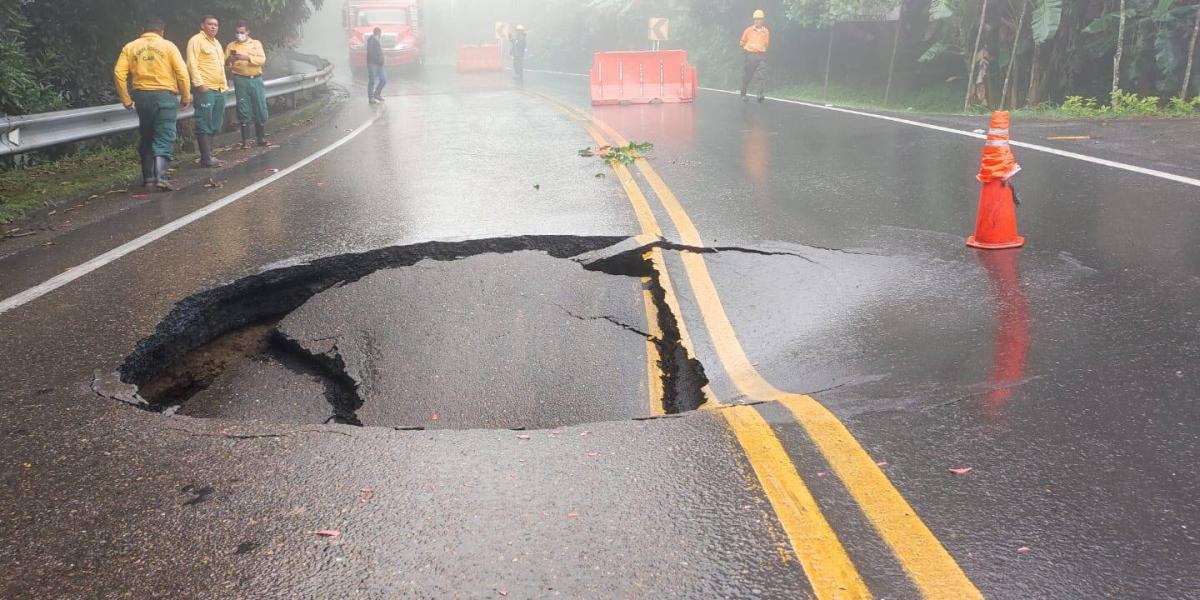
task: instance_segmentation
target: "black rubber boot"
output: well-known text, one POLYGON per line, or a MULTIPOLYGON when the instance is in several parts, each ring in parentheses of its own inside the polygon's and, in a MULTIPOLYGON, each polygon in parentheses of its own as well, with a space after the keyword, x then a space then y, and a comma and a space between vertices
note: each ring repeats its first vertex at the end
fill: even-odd
POLYGON ((141 156, 141 167, 143 179, 143 186, 153 186, 156 182, 155 161, 155 157, 151 155, 141 156))
POLYGON ((265 147, 269 145, 266 139, 265 128, 265 124, 261 123, 255 123, 254 126, 257 145, 261 147, 265 147))
POLYGON ((242 148, 250 148, 249 135, 249 124, 243 122, 240 126, 241 138, 241 142, 242 148))
POLYGON ((167 173, 170 163, 170 159, 163 156, 158 156, 154 158, 155 182, 155 186, 162 191, 172 191, 175 189, 168 180, 167 173))
POLYGON ((200 165, 203 167, 208 167, 211 159, 211 148, 209 147, 206 134, 196 133, 196 140, 197 145, 200 155, 200 165))
POLYGON ((201 156, 200 163, 203 168, 219 168, 224 166, 223 162, 213 158, 213 136, 210 134, 197 134, 197 142, 201 156))

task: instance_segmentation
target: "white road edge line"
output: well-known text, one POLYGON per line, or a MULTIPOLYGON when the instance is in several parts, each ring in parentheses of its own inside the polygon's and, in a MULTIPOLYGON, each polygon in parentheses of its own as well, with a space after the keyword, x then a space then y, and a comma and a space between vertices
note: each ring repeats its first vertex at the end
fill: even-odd
MULTIPOLYGON (((1200 179, 1180 175, 1063 150, 1031 143, 1012 140, 1010 145, 1032 150, 1159 178, 1200 188, 1200 179)), ((773 101, 888 121, 978 139, 986 139, 986 135, 897 117, 834 106, 829 106, 808 102, 767 96, 773 101)), ((534 72, 581 77, 588 77, 585 74, 538 70, 528 70, 534 72)), ((714 88, 700 87, 706 91, 734 95, 739 92, 714 88)))
POLYGON ((68 270, 39 284, 0 301, 0 314, 21 306, 49 293, 170 234, 223 208, 295 172, 352 140, 376 122, 381 113, 374 113, 368 121, 333 143, 292 165, 223 198, 151 231, 68 270))

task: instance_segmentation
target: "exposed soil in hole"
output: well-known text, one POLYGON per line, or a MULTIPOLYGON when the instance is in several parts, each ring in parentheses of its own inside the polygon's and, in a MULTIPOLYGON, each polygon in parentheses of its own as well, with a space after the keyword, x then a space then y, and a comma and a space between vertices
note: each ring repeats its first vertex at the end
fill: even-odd
MULTIPOLYGON (((161 324, 157 333, 140 343, 121 368, 121 380, 137 385, 149 408, 199 417, 243 418, 294 423, 318 421, 403 428, 553 427, 600 420, 647 417, 634 411, 614 414, 595 412, 623 400, 602 397, 609 388, 631 385, 637 410, 648 411, 644 359, 648 339, 657 348, 665 413, 689 412, 703 402, 701 388, 708 383, 701 365, 681 346, 675 317, 668 308, 655 271, 643 256, 646 246, 620 237, 531 236, 395 247, 359 254, 336 256, 253 275, 183 300, 161 324), (380 278, 398 278, 404 284, 382 292, 382 300, 367 298, 361 312, 369 313, 388 299, 448 285, 447 301, 414 296, 418 306, 445 306, 445 311, 487 312, 489 302, 511 302, 501 312, 518 318, 501 326, 484 320, 483 332, 461 331, 441 347, 417 346, 407 355, 388 349, 389 337, 369 334, 373 324, 352 323, 321 337, 319 326, 307 343, 281 333, 280 322, 327 291, 332 294, 358 293, 380 278), (529 348, 556 343, 565 354, 598 347, 576 364, 532 356, 529 348), (588 299, 589 291, 610 282, 622 292, 612 297, 628 299, 622 308, 588 299), (643 277, 657 310, 657 329, 645 326, 641 299, 643 277), (584 297, 582 305, 560 306, 554 294, 577 287, 566 298, 584 297), (402 403, 408 410, 379 415, 382 402, 402 403), (551 411, 552 416, 522 417, 522 406, 551 411), (422 359, 441 353, 438 368, 422 370, 422 359), (502 376, 537 367, 526 386, 524 379, 502 376), (538 382, 542 371, 563 375, 547 386, 538 382), (505 368, 494 372, 474 373, 493 360, 505 368), (405 375, 405 386, 388 388, 388 378, 405 375), (473 395, 458 403, 460 390, 474 382, 473 395), (541 277, 539 269, 553 272, 526 290, 521 285, 541 277), (443 405, 421 405, 428 397, 454 401, 443 405), (475 378, 496 386, 481 393, 475 378), (640 364, 641 372, 609 361, 640 364), (640 323, 628 307, 637 306, 640 323), (645 331, 662 330, 657 339, 645 331), (603 348, 607 340, 621 349, 603 348)), ((423 316, 402 325, 414 337, 429 319, 423 316)), ((356 310, 340 314, 331 323, 350 322, 357 318, 356 310)), ((459 321, 449 318, 438 325, 437 333, 457 327, 459 321)), ((392 318, 387 309, 376 319, 392 318)), ((337 308, 341 299, 325 304, 337 308)))
POLYGON ((232 364, 267 352, 276 322, 266 322, 227 333, 186 354, 179 360, 168 366, 139 388, 140 395, 155 405, 164 406, 180 405, 199 391, 205 389, 232 364))

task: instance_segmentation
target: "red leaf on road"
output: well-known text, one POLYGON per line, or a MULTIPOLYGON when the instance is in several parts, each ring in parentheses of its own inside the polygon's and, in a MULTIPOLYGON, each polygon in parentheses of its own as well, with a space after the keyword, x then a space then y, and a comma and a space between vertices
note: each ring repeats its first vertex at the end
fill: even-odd
POLYGON ((578 516, 577 513, 571 512, 566 515, 567 518, 575 518, 578 516))
POLYGON ((439 417, 437 413, 433 413, 431 417, 431 420, 435 421, 439 420, 439 417))
POLYGON ((599 453, 597 452, 591 452, 587 453, 587 456, 591 457, 595 457, 599 456, 599 453))
POLYGON ((359 490, 360 492, 365 494, 369 494, 374 492, 373 488, 369 487, 364 487, 359 490))
POLYGON ((886 467, 890 464, 886 461, 879 461, 881 462, 877 462, 877 466, 882 467, 886 467))
POLYGON ((508 591, 505 589, 499 589, 497 593, 501 596, 508 596, 508 591))
POLYGON ((526 434, 519 434, 515 437, 520 440, 528 440, 530 439, 530 435, 526 434))
POLYGON ((1026 554, 1032 551, 1031 550, 1028 546, 1023 546, 1019 548, 1018 547, 1017 552, 1021 554, 1026 554))
POLYGON ((336 537, 340 536, 340 532, 336 530, 322 530, 315 532, 317 536, 324 537, 336 537))
POLYGON ((973 471, 973 467, 953 467, 948 469, 948 471, 956 475, 964 475, 973 471))

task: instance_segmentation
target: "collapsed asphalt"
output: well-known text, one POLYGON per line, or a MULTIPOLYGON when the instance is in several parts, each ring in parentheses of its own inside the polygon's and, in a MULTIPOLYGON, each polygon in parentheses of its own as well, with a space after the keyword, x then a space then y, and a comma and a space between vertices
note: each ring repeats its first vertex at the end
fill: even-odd
POLYGON ((642 255, 650 248, 668 244, 606 237, 527 236, 395 247, 304 262, 259 273, 184 299, 123 363, 119 377, 97 378, 96 392, 143 408, 194 417, 247 418, 286 423, 342 423, 400 428, 546 428, 574 424, 654 415, 647 398, 661 398, 659 410, 672 414, 694 409, 703 402, 704 368, 681 346, 675 316, 666 304, 654 268, 642 255), (654 371, 640 378, 629 376, 646 367, 647 341, 654 345, 654 371), (655 323, 648 325, 642 290, 652 299, 655 323), (115 378, 141 388, 141 398, 123 387, 108 387, 115 378), (629 332, 632 336, 599 335, 610 326, 629 332))

